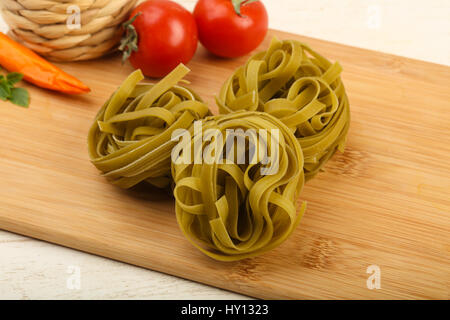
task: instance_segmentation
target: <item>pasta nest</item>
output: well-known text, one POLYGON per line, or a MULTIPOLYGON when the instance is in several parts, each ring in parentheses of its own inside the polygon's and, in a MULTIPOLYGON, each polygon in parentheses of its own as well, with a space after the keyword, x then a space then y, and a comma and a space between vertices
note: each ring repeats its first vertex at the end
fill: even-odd
POLYGON ((144 77, 140 70, 133 72, 103 106, 97 115, 88 135, 88 145, 91 161, 111 182, 123 188, 129 188, 143 181, 162 188, 171 184, 171 150, 176 145, 176 141, 172 141, 172 134, 178 129, 188 129, 196 119, 200 119, 210 114, 209 109, 194 92, 177 84, 190 70, 181 64, 157 84, 138 84, 144 77))
POLYGON ((225 82, 217 99, 220 113, 226 114, 240 110, 257 111, 266 112, 281 120, 297 138, 302 148, 305 162, 304 168, 306 180, 312 178, 338 149, 343 152, 350 121, 349 102, 340 75, 342 68, 338 62, 333 64, 306 45, 297 41, 280 41, 274 37, 268 50, 258 53, 249 59, 245 65, 237 69, 231 77, 225 82))
POLYGON ((300 221, 306 207, 305 202, 298 208, 296 200, 304 185, 303 157, 300 145, 289 128, 274 117, 266 113, 245 111, 208 117, 202 121, 202 131, 195 130, 191 138, 175 153, 180 155, 172 163, 172 175, 175 181, 176 217, 181 230, 193 245, 210 257, 222 261, 233 261, 256 256, 280 245, 293 231, 300 221), (262 172, 269 169, 275 162, 279 163, 276 170, 262 172), (266 131, 267 135, 254 135, 261 129, 266 131), (258 156, 263 147, 267 157, 258 156), (237 143, 239 136, 245 141, 245 145, 237 143), (185 161, 196 157, 203 162, 185 161), (183 157, 185 150, 191 150, 191 155, 183 157), (196 151, 192 152, 196 145, 201 147, 196 151), (234 154, 226 150, 235 150, 234 154))

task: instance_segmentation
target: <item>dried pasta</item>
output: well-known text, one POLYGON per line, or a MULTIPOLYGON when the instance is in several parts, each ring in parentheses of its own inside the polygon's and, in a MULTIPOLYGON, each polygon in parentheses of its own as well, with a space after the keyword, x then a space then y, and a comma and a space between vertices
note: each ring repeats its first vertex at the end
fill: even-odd
POLYGON ((143 181, 161 188, 168 186, 171 182, 171 151, 177 142, 171 140, 172 134, 176 129, 188 129, 196 119, 200 119, 210 114, 208 108, 194 92, 177 84, 190 70, 181 64, 157 84, 138 84, 144 77, 140 70, 133 72, 103 106, 97 115, 88 135, 88 143, 89 153, 92 163, 113 183, 123 188, 129 188, 143 181))
POLYGON ((259 255, 281 244, 292 232, 299 223, 306 207, 305 202, 298 208, 296 201, 304 183, 303 158, 301 148, 292 132, 283 123, 267 113, 242 111, 229 114, 208 117, 202 121, 202 132, 194 132, 193 137, 189 142, 192 148, 197 142, 201 146, 200 150, 205 153, 208 148, 214 160, 206 163, 204 154, 202 163, 172 162, 172 173, 175 183, 174 195, 176 200, 176 215, 179 226, 190 242, 205 254, 214 259, 222 261, 234 261, 259 255), (228 138, 214 139, 205 137, 209 131, 221 133, 222 137, 227 137, 227 130, 233 130, 236 136, 244 135, 252 130, 267 130, 267 136, 261 135, 257 143, 250 143, 250 135, 245 135, 247 143, 243 153, 236 152, 233 156, 226 157, 224 150, 230 147, 228 138), (277 159, 279 168, 265 175, 261 169, 267 168, 268 162, 263 164, 263 157, 255 158, 255 145, 266 146, 272 165, 277 159), (246 155, 246 162, 237 162, 238 156, 246 155), (229 161, 217 161, 225 158, 229 161))
POLYGON ((293 40, 281 41, 274 38, 268 50, 258 53, 249 59, 245 65, 237 69, 233 75, 225 82, 217 99, 220 113, 225 114, 241 110, 266 112, 281 120, 297 138, 303 150, 305 176, 307 180, 314 176, 337 150, 343 151, 350 122, 349 102, 340 75, 342 68, 338 62, 333 64, 305 44, 293 40))

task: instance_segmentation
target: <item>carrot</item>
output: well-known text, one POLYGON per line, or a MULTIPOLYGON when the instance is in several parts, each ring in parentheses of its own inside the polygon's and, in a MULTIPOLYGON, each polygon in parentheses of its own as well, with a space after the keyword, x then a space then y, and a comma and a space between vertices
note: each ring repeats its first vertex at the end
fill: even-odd
POLYGON ((90 89, 80 81, 47 61, 29 49, 14 41, 4 34, 0 32, 0 65, 12 72, 18 72, 24 74, 24 79, 40 87, 57 91, 69 94, 78 94, 90 92, 90 89))

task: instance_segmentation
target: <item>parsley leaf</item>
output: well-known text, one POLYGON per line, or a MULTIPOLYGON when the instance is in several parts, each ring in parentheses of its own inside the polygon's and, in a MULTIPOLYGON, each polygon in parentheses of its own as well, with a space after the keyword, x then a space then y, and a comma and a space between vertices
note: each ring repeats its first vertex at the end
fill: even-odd
POLYGON ((7 74, 7 80, 10 85, 13 85, 19 82, 23 79, 23 74, 15 72, 14 72, 7 74))
POLYGON ((10 101, 15 104, 22 107, 28 107, 29 105, 29 94, 27 90, 23 88, 12 88, 11 91, 11 96, 10 101))
POLYGON ((0 100, 6 101, 8 100, 17 105, 23 107, 28 107, 30 98, 29 99, 29 94, 27 90, 23 88, 15 88, 14 85, 19 82, 23 79, 23 74, 15 72, 12 72, 5 76, 0 74, 0 100))
POLYGON ((4 78, 3 75, 0 79, 0 99, 4 101, 8 100, 10 96, 11 92, 10 86, 8 84, 4 78))

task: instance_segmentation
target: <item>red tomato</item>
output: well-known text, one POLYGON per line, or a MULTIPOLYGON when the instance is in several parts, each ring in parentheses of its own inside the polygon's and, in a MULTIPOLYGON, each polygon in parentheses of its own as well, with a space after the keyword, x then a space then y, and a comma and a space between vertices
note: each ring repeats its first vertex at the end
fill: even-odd
MULTIPOLYGON (((129 59, 134 68, 141 69, 146 76, 153 77, 162 77, 166 75, 176 67, 180 63, 187 64, 192 58, 196 52, 198 40, 198 34, 195 20, 192 14, 180 5, 172 1, 164 0, 149 0, 136 7, 132 13, 131 17, 138 15, 136 19, 132 24, 137 34, 137 51, 133 50, 133 45, 125 41, 126 45, 122 45, 121 49, 131 51, 129 59)), ((127 37, 133 41, 132 30, 127 30, 127 37)))
POLYGON ((261 1, 247 1, 243 0, 239 1, 225 0, 199 0, 194 11, 194 15, 198 29, 200 42, 211 52, 219 56, 231 58, 246 55, 259 46, 266 36, 268 29, 268 16, 265 7, 261 1), (241 15, 238 14, 239 8, 241 15))

